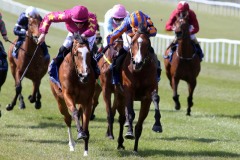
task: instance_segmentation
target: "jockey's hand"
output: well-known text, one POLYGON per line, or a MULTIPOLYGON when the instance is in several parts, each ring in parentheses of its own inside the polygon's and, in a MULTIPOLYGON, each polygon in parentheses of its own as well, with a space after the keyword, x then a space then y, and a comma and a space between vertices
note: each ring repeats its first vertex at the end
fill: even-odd
POLYGON ((172 31, 174 31, 176 30, 176 26, 172 26, 171 30, 172 28, 172 31))
POLYGON ((6 42, 10 40, 8 38, 6 34, 4 37, 3 35, 3 38, 5 41, 6 42))
POLYGON ((81 34, 81 36, 85 42, 87 39, 87 38, 85 34, 81 34))
POLYGON ((45 36, 47 35, 42 33, 38 39, 37 44, 40 44, 45 41, 45 36))

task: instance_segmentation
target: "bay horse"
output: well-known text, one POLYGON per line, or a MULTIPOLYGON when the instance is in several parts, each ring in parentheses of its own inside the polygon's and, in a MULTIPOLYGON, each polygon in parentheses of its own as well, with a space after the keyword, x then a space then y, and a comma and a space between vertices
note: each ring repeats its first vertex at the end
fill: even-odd
MULTIPOLYGON (((178 46, 176 50, 173 54, 172 56, 172 60, 170 63, 170 59, 165 58, 164 61, 165 68, 166 72, 166 74, 170 82, 170 85, 173 91, 173 99, 175 103, 175 108, 176 110, 180 110, 181 106, 179 101, 178 88, 179 81, 182 80, 186 81, 188 85, 188 90, 189 94, 187 100, 188 104, 187 113, 186 115, 190 116, 191 114, 191 108, 193 105, 193 93, 197 83, 197 77, 199 74, 201 68, 200 65, 200 59, 197 55, 191 40, 190 38, 189 25, 188 18, 188 14, 184 15, 182 15, 178 16, 176 21, 174 25, 175 25, 176 29, 175 28, 175 33, 177 40, 178 46)), ((169 46, 165 52, 165 56, 168 56, 171 48, 169 46)))
MULTIPOLYGON (((36 17, 38 18, 29 18, 28 30, 26 34, 26 38, 18 52, 18 56, 17 58, 13 57, 12 52, 15 44, 11 44, 9 49, 8 52, 8 58, 10 63, 11 71, 15 81, 15 89, 16 93, 10 105, 9 103, 6 108, 9 111, 13 109, 16 104, 16 101, 19 96, 20 105, 20 109, 24 109, 25 105, 22 94, 21 93, 22 89, 21 80, 22 76, 25 70, 27 72, 25 73, 25 77, 29 79, 33 82, 33 89, 32 93, 28 98, 31 103, 35 103, 35 108, 40 110, 41 106, 41 96, 39 86, 40 88, 41 80, 47 72, 48 66, 50 59, 49 55, 48 57, 44 56, 42 48, 37 46, 37 39, 40 35, 40 33, 38 29, 41 22, 41 17, 36 17), (27 71, 26 70, 26 68, 30 62, 31 61, 31 63, 28 68, 27 71), (35 55, 35 57, 32 56, 35 55)), ((17 42, 17 38, 14 42, 15 43, 17 42)))
MULTIPOLYGON (((156 63, 153 58, 154 54, 150 52, 151 45, 147 29, 141 22, 138 27, 138 30, 132 38, 130 49, 130 54, 127 55, 124 61, 122 68, 122 82, 124 91, 125 107, 127 108, 127 112, 129 124, 128 130, 125 136, 126 139, 135 139, 134 148, 134 152, 138 152, 138 145, 139 141, 142 131, 143 127, 143 123, 147 116, 149 112, 150 106, 153 99, 157 104, 156 98, 151 97, 157 97, 158 90, 157 73, 157 67, 156 63), (133 122, 135 115, 133 103, 135 101, 140 101, 141 103, 139 115, 135 128, 135 136, 133 133, 133 122)), ((122 127, 124 124, 124 120, 119 120, 120 126, 119 136, 118 141, 118 148, 124 148, 123 144, 123 140, 122 127)), ((157 124, 161 131, 162 129, 160 121, 161 115, 159 110, 157 117, 158 116, 157 124)), ((122 111, 119 115, 123 115, 126 112, 122 111)))
POLYGON ((75 151, 75 143, 73 139, 71 129, 71 125, 72 119, 75 120, 78 133, 77 139, 84 139, 84 156, 88 156, 88 143, 90 134, 88 129, 91 112, 91 105, 94 92, 95 81, 95 77, 93 69, 91 65, 91 56, 87 40, 83 40, 81 36, 77 34, 74 34, 74 39, 73 46, 71 51, 64 59, 59 69, 59 78, 61 86, 61 89, 54 83, 50 81, 51 90, 54 96, 57 101, 59 110, 64 117, 64 120, 68 128, 69 143, 70 151, 75 151), (80 124, 80 115, 82 122, 82 127, 80 124))
POLYGON ((101 53, 103 54, 101 58, 100 58, 98 62, 98 66, 100 70, 101 73, 100 73, 99 77, 101 88, 99 88, 99 83, 96 83, 95 94, 94 93, 92 116, 94 115, 94 111, 98 103, 99 94, 102 92, 102 95, 105 103, 107 115, 107 119, 108 125, 106 135, 109 139, 114 139, 113 131, 113 127, 114 117, 117 109, 123 109, 124 111, 124 99, 123 94, 119 87, 114 87, 116 86, 112 84, 112 68, 114 64, 113 63, 114 59, 118 56, 120 49, 123 49, 123 42, 122 37, 121 37, 114 41, 114 46, 107 49, 105 53, 101 53), (112 103, 111 97, 113 93, 114 95, 113 106, 112 103))

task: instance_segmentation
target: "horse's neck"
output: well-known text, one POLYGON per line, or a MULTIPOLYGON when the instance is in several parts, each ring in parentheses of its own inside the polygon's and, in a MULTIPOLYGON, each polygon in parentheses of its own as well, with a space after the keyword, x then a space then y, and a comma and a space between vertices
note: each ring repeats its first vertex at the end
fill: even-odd
POLYGON ((187 55, 191 56, 193 54, 193 50, 192 52, 193 48, 191 43, 191 39, 189 38, 185 39, 178 40, 178 51, 179 55, 184 55, 189 56, 187 55))

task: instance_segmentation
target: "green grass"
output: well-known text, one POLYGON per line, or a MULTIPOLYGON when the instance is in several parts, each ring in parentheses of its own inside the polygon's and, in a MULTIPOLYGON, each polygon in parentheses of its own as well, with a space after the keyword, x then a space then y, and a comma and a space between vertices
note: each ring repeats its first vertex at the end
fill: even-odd
MULTIPOLYGON (((90 122, 89 131, 90 129, 89 155, 86 159, 108 160, 123 159, 129 160, 150 159, 179 160, 192 159, 201 160, 212 159, 217 160, 234 159, 240 159, 240 85, 240 76, 239 67, 230 65, 214 64, 202 62, 202 69, 198 79, 198 83, 194 93, 194 104, 191 117, 185 116, 186 112, 187 98, 187 84, 181 80, 179 88, 180 99, 182 106, 181 111, 175 111, 173 106, 172 93, 163 68, 161 83, 159 83, 159 93, 161 97, 160 105, 162 117, 163 133, 155 133, 151 130, 154 120, 154 109, 152 105, 148 116, 144 123, 142 135, 139 144, 139 154, 133 154, 132 149, 135 141, 125 140, 124 144, 126 148, 125 151, 117 151, 117 142, 118 128, 117 117, 115 117, 114 130, 115 139, 112 141, 105 138, 106 126, 106 113, 102 97, 100 97, 100 104, 96 110, 96 120, 90 122)), ((49 80, 47 75, 43 78, 40 90, 42 94, 42 109, 36 110, 33 104, 30 104, 26 97, 32 93, 32 83, 27 79, 23 79, 23 94, 25 98, 26 110, 19 110, 17 104, 12 112, 5 111, 5 106, 10 103, 15 93, 14 86, 14 82, 9 68, 7 79, 1 90, 0 96, 0 100, 2 115, 0 119, 0 160, 39 160, 46 159, 48 160, 83 159, 83 141, 77 142, 76 148, 76 152, 70 152, 68 146, 68 141, 67 128, 57 107, 57 104, 50 90, 49 80)), ((51 28, 49 33, 46 38, 47 43, 51 46, 50 51, 52 57, 56 55, 58 49, 66 36, 66 32, 51 28)), ((74 4, 80 4, 93 3, 92 0, 83 2, 75 1, 68 2, 69 7, 62 4, 63 0, 59 0, 57 4, 52 1, 43 0, 39 5, 39 1, 27 2, 31 5, 38 2, 38 6, 48 9, 68 8, 74 4)), ((14 25, 18 17, 2 11, 6 23, 10 40, 14 38, 12 31, 14 25)), ((104 4, 100 3, 96 7, 99 14, 101 9, 111 7, 115 1, 110 1, 104 4)), ((137 119, 139 110, 139 102, 135 102, 136 119, 137 119)), ((72 128, 74 139, 76 139, 77 134, 74 122, 72 128)), ((10 43, 4 43, 6 50, 10 43)), ((163 58, 159 57, 162 63, 163 58)))

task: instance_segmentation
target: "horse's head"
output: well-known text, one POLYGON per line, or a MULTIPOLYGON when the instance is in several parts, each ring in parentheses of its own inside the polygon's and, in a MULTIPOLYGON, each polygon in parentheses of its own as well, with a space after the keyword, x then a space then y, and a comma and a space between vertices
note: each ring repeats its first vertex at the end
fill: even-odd
POLYGON ((176 19, 174 26, 175 24, 175 34, 177 38, 178 39, 189 38, 190 36, 189 28, 188 17, 188 12, 184 13, 186 14, 181 13, 178 17, 177 15, 177 21, 176 19))
POLYGON ((39 28, 41 21, 40 17, 35 17, 37 18, 29 18, 28 25, 28 30, 27 35, 28 37, 33 38, 33 39, 37 44, 37 40, 40 35, 39 28))
POLYGON ((121 37, 117 39, 113 42, 113 46, 109 48, 110 49, 106 52, 105 53, 105 57, 107 57, 109 61, 111 61, 118 56, 120 49, 123 48, 123 41, 122 37, 121 37))
POLYGON ((78 34, 74 34, 74 39, 73 46, 71 54, 72 54, 72 57, 76 72, 80 82, 85 83, 87 82, 89 74, 90 74, 91 57, 89 48, 88 41, 83 38, 78 34))
POLYGON ((132 57, 133 70, 136 71, 140 71, 148 58, 149 58, 149 48, 151 44, 150 43, 149 34, 146 27, 141 23, 140 23, 138 27, 138 29, 134 36, 133 36, 131 44, 131 50, 130 50, 132 57))

